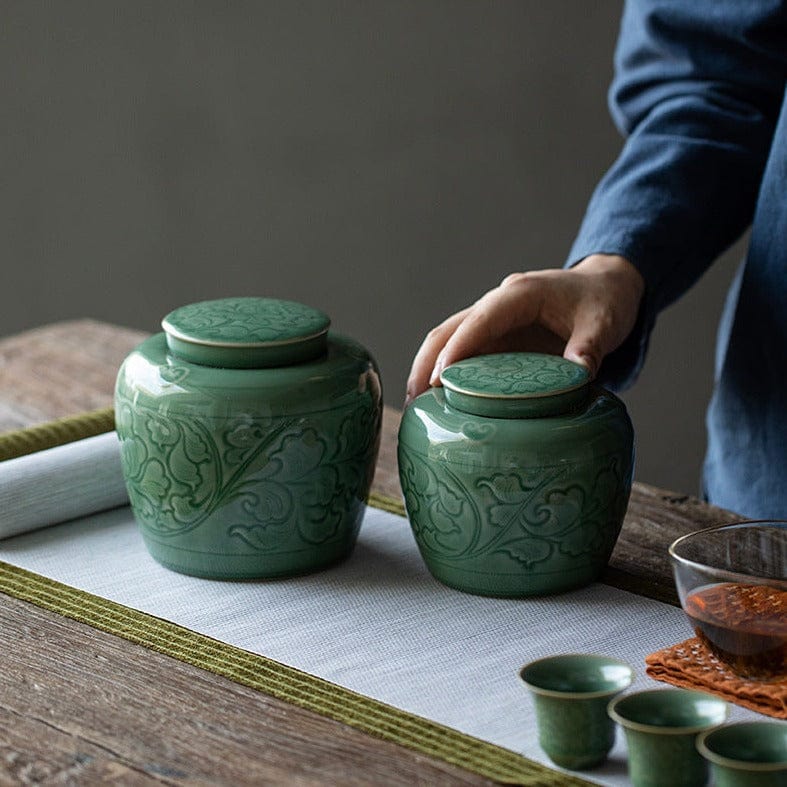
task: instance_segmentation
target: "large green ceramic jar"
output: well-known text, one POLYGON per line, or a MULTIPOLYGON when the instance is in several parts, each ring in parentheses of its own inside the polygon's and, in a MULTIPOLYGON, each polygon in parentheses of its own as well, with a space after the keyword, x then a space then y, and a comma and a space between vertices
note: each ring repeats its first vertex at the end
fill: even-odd
POLYGON ((530 353, 506 353, 466 359, 442 371, 442 386, 418 396, 403 414, 399 435, 399 471, 408 515, 418 547, 431 573, 443 583, 469 593, 514 597, 554 593, 585 585, 598 578, 608 562, 622 524, 631 487, 633 463, 633 429, 623 403, 611 393, 590 383, 585 368, 555 356, 530 353))
POLYGON ((296 303, 262 298, 232 298, 187 305, 169 314, 162 323, 165 330, 140 344, 120 367, 115 394, 116 425, 121 445, 122 465, 131 504, 149 552, 162 564, 181 573, 228 579, 277 577, 314 571, 347 557, 355 544, 372 478, 378 448, 382 406, 380 379, 374 359, 356 341, 328 332, 329 318, 321 312, 296 303))

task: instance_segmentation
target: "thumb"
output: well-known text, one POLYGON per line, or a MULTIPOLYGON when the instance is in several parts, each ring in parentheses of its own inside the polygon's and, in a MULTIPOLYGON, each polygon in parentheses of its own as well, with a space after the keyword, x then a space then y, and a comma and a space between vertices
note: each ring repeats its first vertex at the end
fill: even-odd
POLYGON ((595 378, 598 372, 605 354, 598 333, 592 330, 575 327, 563 351, 563 357, 581 365, 588 369, 591 379, 595 378))

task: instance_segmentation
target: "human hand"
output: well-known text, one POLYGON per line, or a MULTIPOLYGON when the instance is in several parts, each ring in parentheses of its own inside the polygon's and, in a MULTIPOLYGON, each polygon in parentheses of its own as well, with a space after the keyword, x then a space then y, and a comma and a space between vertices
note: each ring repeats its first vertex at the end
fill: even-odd
POLYGON ((604 357, 620 345, 633 329, 644 290, 644 282, 639 272, 625 258, 615 255, 593 254, 570 269, 548 269, 510 275, 471 306, 453 315, 429 332, 415 356, 408 380, 405 405, 431 385, 439 385, 440 372, 450 364, 471 356, 504 351, 539 351, 557 354, 583 365, 595 376, 604 357))

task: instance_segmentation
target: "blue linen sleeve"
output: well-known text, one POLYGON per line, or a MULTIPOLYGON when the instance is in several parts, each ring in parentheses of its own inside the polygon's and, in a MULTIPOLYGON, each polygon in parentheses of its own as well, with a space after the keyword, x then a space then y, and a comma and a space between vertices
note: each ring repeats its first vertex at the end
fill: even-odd
POLYGON ((750 224, 784 91, 787 55, 787 3, 783 0, 627 0, 615 55, 615 75, 609 94, 612 117, 627 140, 619 156, 595 189, 567 262, 569 267, 592 253, 620 254, 630 260, 642 274, 647 286, 635 329, 623 345, 605 359, 599 375, 603 382, 617 389, 632 384, 640 370, 657 313, 681 295, 750 224))

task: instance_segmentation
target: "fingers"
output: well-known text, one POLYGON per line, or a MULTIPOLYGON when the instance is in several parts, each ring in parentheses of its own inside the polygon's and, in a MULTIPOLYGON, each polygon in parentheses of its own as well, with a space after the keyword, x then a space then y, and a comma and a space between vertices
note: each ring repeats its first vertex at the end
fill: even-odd
POLYGON ((585 291, 584 296, 579 298, 570 316, 567 341, 562 352, 564 358, 585 367, 593 379, 596 375, 607 350, 609 327, 604 310, 604 304, 590 292, 585 291))
POLYGON ((624 258, 605 255, 595 255, 579 265, 575 271, 584 282, 582 289, 583 295, 575 312, 571 333, 563 354, 565 358, 585 365, 595 378, 605 356, 620 346, 634 327, 644 288, 644 281, 636 269, 624 258))
POLYGON ((571 270, 551 269, 509 275, 500 285, 487 293, 471 307, 451 316, 429 333, 415 357, 408 382, 405 404, 432 385, 439 385, 439 377, 444 368, 467 357, 488 353, 512 350, 562 353, 564 357, 586 367, 592 376, 596 376, 605 356, 621 344, 633 328, 642 296, 644 284, 641 276, 626 259, 608 255, 593 255, 571 270))
POLYGON ((467 308, 453 315, 429 332, 424 340, 413 361, 406 389, 405 408, 410 401, 428 388, 430 378, 436 362, 437 357, 456 328, 464 319, 471 309, 467 308))
POLYGON ((595 294, 586 296, 581 305, 575 312, 571 333, 563 353, 565 358, 585 366, 594 378, 597 374, 604 357, 618 346, 623 340, 629 329, 623 331, 609 302, 595 294))
MULTIPOLYGON (((453 315, 430 332, 422 344, 413 362, 407 385, 405 405, 431 385, 439 385, 441 371, 449 365, 465 358, 508 348, 507 341, 513 345, 508 349, 525 349, 523 335, 531 328, 535 329, 529 339, 543 346, 547 332, 542 326, 536 326, 545 290, 544 282, 527 274, 513 274, 506 278, 500 286, 488 292, 472 306, 453 315)), ((551 334, 547 345, 553 350, 557 345, 562 349, 564 341, 551 334)))
POLYGON ((564 358, 587 368, 591 378, 595 378, 600 367, 604 354, 599 344, 598 337, 591 332, 583 333, 575 331, 567 344, 563 353, 564 358))
POLYGON ((502 285, 488 292, 469 310, 450 336, 436 359, 430 380, 431 385, 438 384, 440 374, 444 368, 464 358, 497 350, 505 337, 536 322, 541 306, 541 296, 539 290, 528 286, 523 279, 515 284, 508 279, 502 285))

